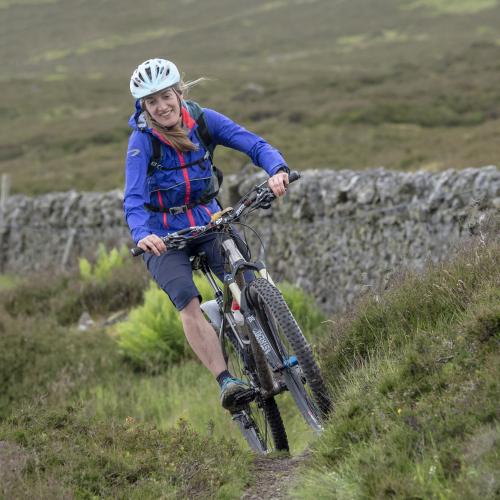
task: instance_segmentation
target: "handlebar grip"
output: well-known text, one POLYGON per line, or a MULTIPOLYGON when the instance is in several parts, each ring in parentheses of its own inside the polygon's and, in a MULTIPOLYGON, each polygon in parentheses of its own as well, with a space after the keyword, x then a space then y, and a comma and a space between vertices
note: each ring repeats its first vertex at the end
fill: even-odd
POLYGON ((131 249, 130 248, 130 253, 135 257, 143 254, 145 251, 139 247, 135 247, 131 249))
POLYGON ((289 182, 290 183, 294 182, 297 180, 301 178, 301 177, 300 173, 296 171, 292 171, 292 173, 291 171, 288 178, 289 182))

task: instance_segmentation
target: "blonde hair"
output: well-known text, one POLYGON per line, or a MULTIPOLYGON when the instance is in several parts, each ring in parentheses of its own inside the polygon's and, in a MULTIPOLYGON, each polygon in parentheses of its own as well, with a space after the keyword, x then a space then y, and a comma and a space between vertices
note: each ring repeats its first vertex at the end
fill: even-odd
MULTIPOLYGON (((144 97, 141 101, 141 107, 145 114, 148 126, 155 130, 178 151, 183 152, 199 150, 199 146, 191 141, 188 136, 188 130, 183 123, 177 124, 173 127, 169 128, 163 126, 154 119, 146 109, 144 97)), ((190 82, 186 82, 182 81, 172 87, 178 96, 182 103, 183 95, 187 94, 190 88, 206 79, 202 77, 190 82)), ((165 89, 158 92, 163 92, 165 89)))

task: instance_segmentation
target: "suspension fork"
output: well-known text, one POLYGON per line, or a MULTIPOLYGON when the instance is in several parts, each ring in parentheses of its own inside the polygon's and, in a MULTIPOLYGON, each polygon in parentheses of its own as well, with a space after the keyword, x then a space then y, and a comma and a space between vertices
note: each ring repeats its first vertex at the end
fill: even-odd
POLYGON ((222 242, 222 246, 228 261, 230 269, 232 270, 231 277, 227 276, 227 282, 234 298, 241 306, 241 294, 242 290, 236 281, 235 275, 239 268, 250 268, 254 270, 263 278, 270 282, 274 287, 275 285, 263 262, 259 261, 252 263, 247 262, 238 248, 233 238, 229 237, 222 242))
POLYGON ((256 318, 253 309, 252 305, 247 298, 247 284, 240 288, 236 279, 237 272, 244 269, 252 269, 265 279, 274 284, 263 262, 251 263, 247 262, 238 248, 233 238, 228 237, 223 240, 222 244, 228 268, 225 276, 224 283, 231 291, 233 297, 238 303, 245 320, 245 322, 264 353, 273 371, 281 370, 283 366, 279 357, 256 318))

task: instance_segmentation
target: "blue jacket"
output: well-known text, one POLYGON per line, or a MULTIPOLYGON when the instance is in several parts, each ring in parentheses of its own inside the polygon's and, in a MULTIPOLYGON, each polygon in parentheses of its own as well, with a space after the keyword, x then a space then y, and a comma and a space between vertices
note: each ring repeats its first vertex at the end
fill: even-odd
MULTIPOLYGON (((218 211, 219 207, 215 199, 204 205, 198 205, 184 213, 173 215, 169 213, 150 211, 145 208, 145 203, 157 208, 169 208, 196 202, 207 186, 211 176, 210 160, 186 168, 166 171, 156 169, 151 176, 147 175, 148 166, 153 153, 150 135, 157 133, 147 126, 138 101, 136 103, 136 111, 129 120, 129 125, 134 129, 130 136, 127 150, 124 201, 124 212, 133 239, 135 243, 150 234, 162 236, 186 227, 208 223, 212 213, 218 211)), ((260 137, 248 131, 225 116, 213 110, 204 108, 205 119, 213 143, 229 147, 247 154, 254 163, 262 168, 272 177, 281 167, 287 168, 286 162, 280 153, 260 137)), ((199 145, 198 151, 181 153, 162 140, 161 165, 167 168, 191 163, 204 157, 206 150, 201 145, 195 132, 197 125, 183 103, 182 112, 184 125, 189 129, 189 137, 192 142, 199 145)))

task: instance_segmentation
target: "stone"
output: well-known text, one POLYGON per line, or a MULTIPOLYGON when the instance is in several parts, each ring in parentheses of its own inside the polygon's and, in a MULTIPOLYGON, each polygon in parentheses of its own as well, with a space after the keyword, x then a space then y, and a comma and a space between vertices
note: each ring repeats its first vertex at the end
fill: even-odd
MULTIPOLYGON (((435 261, 445 257, 458 241, 478 232, 478 225, 485 216, 497 213, 500 208, 500 172, 495 166, 434 173, 423 171, 405 173, 390 171, 380 168, 363 171, 309 170, 302 172, 302 178, 290 186, 286 197, 273 205, 272 210, 254 213, 245 221, 256 229, 266 246, 265 260, 274 279, 296 283, 312 294, 328 313, 343 311, 362 293, 376 284, 388 283, 392 274, 404 268, 421 269, 429 259, 435 261)), ((117 189, 106 193, 52 193, 32 198, 20 195, 10 196, 0 220, 0 272, 31 273, 37 270, 59 269, 70 230, 76 228, 68 262, 69 267, 77 268, 79 256, 94 254, 99 241, 110 247, 133 246, 122 212, 123 192, 117 189)), ((243 194, 267 177, 259 168, 248 165, 240 173, 225 176, 221 199, 224 206, 234 205, 243 194)), ((83 328, 91 327, 92 318, 84 317, 81 322, 83 328)), ((255 259, 263 255, 256 242, 253 246, 255 259)))

